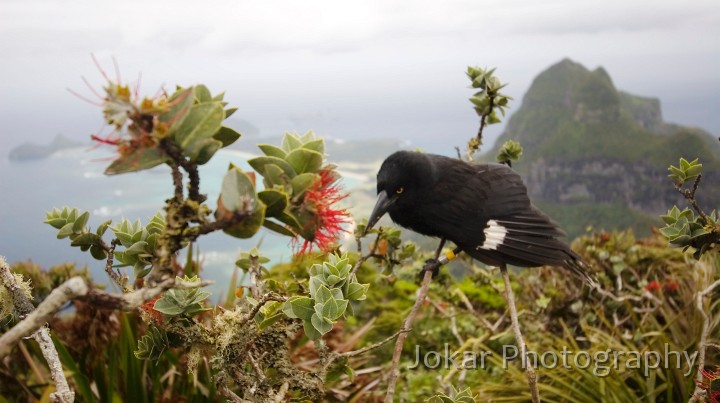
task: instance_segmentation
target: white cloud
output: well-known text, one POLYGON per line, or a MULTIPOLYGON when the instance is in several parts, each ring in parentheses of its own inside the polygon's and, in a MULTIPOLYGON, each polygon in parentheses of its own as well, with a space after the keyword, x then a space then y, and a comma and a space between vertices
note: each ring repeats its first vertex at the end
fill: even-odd
POLYGON ((511 84, 507 91, 519 101, 534 75, 562 58, 570 57, 592 68, 604 65, 620 88, 662 98, 665 105, 684 96, 690 102, 691 94, 717 87, 720 57, 720 9, 714 0, 672 1, 588 0, 510 1, 444 0, 339 2, 330 0, 284 1, 225 0, 205 2, 174 0, 132 1, 36 0, 5 0, 0 3, 0 78, 0 93, 13 94, 0 100, 0 120, 11 133, 29 130, 53 136, 59 131, 88 133, 97 130, 99 119, 86 119, 96 110, 66 94, 65 86, 85 93, 81 75, 98 86, 103 82, 89 56, 93 52, 112 75, 112 56, 117 58, 125 78, 143 72, 143 90, 152 93, 160 85, 206 83, 214 90, 227 90, 227 99, 242 108, 238 115, 265 130, 308 129, 297 124, 323 129, 328 134, 340 136, 432 135, 454 130, 471 132, 477 121, 465 101, 469 93, 463 71, 468 64, 497 66, 501 78, 511 84), (50 119, 33 119, 39 109, 50 119))

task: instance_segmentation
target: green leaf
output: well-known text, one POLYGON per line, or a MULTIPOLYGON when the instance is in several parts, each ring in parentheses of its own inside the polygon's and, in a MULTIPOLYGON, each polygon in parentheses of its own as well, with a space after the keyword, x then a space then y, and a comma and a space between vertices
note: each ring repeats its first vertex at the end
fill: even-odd
POLYGON ((92 245, 89 250, 93 258, 97 259, 98 260, 103 260, 107 258, 107 253, 102 248, 97 245, 92 245))
MULTIPOLYGON (((75 208, 67 210, 68 212, 66 216, 67 218, 67 222, 74 222, 77 218, 79 211, 77 208, 75 208)), ((66 209, 64 207, 63 212, 64 213, 66 209)))
POLYGON ((52 216, 50 212, 46 213, 46 219, 44 222, 59 230, 60 229, 67 223, 67 219, 57 216, 52 216))
POLYGON ((252 179, 238 168, 231 164, 230 168, 223 179, 220 195, 218 199, 218 205, 215 215, 216 219, 221 220, 228 220, 233 219, 235 213, 249 213, 250 215, 237 224, 227 228, 222 231, 237 238, 248 238, 254 235, 264 223, 266 207, 257 197, 252 179))
POLYGON ((296 216, 292 213, 286 210, 281 214, 275 218, 285 224, 289 226, 291 230, 298 234, 301 230, 301 225, 299 221, 296 216))
POLYGON ((320 287, 323 286, 323 281, 321 277, 322 276, 312 276, 309 280, 309 291, 311 296, 315 297, 320 287))
POLYGON ((93 233, 84 233, 80 234, 73 239, 70 246, 89 246, 101 243, 100 242, 100 238, 97 234, 93 233))
POLYGON ((233 115, 238 109, 239 108, 234 107, 233 108, 229 108, 225 109, 225 119, 226 119, 233 115))
POLYGON ((285 151, 289 153, 293 150, 302 146, 302 142, 299 140, 299 136, 297 134, 285 133, 282 142, 282 147, 285 151))
POLYGON ((282 169, 283 173, 290 178, 295 177, 295 172, 291 165, 284 160, 276 157, 266 156, 262 156, 250 159, 246 162, 256 171, 266 177, 265 167, 270 164, 275 165, 282 169))
POLYGON ((161 298, 155 302, 154 307, 155 310, 164 314, 171 316, 176 316, 182 314, 184 311, 185 307, 181 306, 176 300, 169 298, 161 298))
POLYGON ((315 151, 323 155, 325 150, 324 139, 315 139, 317 140, 312 140, 307 142, 302 145, 303 148, 310 150, 315 151))
POLYGON ((694 177, 700 174, 700 173, 702 169, 702 164, 698 164, 688 167, 686 170, 686 175, 689 177, 694 177))
POLYGON ((73 222, 70 222, 66 224, 58 231, 57 237, 58 239, 62 239, 67 237, 73 234, 73 222))
POLYGON ((315 141, 315 136, 313 131, 309 129, 306 133, 301 136, 297 136, 298 139, 303 145, 311 141, 315 141))
POLYGON ((189 157, 191 161, 199 165, 202 165, 208 162, 212 157, 222 146, 222 142, 221 142, 213 138, 209 139, 204 139, 189 143, 189 144, 185 150, 185 154, 189 157))
POLYGON ((341 288, 334 287, 336 288, 330 288, 330 291, 333 299, 338 300, 344 299, 344 297, 341 288))
POLYGON ((261 202, 259 202, 254 212, 248 217, 240 222, 239 224, 223 229, 223 232, 234 237, 242 239, 250 238, 258 232, 265 222, 265 205, 261 202))
POLYGON ((276 186, 284 188, 286 187, 290 180, 290 177, 284 173, 284 171, 278 166, 274 164, 268 164, 264 166, 265 172, 263 175, 264 177, 264 183, 266 188, 272 188, 276 186))
POLYGON ((96 233, 99 237, 102 237, 105 233, 112 222, 112 220, 108 220, 104 222, 97 228, 96 233))
POLYGON ((349 284, 348 291, 346 298, 349 300, 362 300, 366 299, 366 293, 369 287, 369 284, 361 284, 357 282, 352 282, 349 284))
POLYGON ((315 151, 304 148, 297 148, 288 153, 285 159, 292 167, 297 174, 308 173, 313 173, 319 170, 323 162, 323 154, 315 151))
POLYGON ((288 317, 293 318, 299 318, 305 320, 310 320, 312 315, 314 312, 314 304, 312 299, 307 297, 299 296, 294 296, 284 303, 283 307, 283 311, 288 317))
POLYGON ((678 206, 674 206, 668 211, 667 215, 661 216, 661 218, 667 225, 671 225, 677 222, 680 211, 677 207, 678 206))
POLYGON ((159 120, 164 123, 170 125, 167 132, 167 136, 172 136, 173 132, 181 125, 188 114, 191 107, 194 101, 193 93, 193 89, 191 86, 190 88, 178 90, 168 99, 169 110, 159 116, 159 120))
POLYGON ((343 280, 341 277, 334 275, 330 274, 332 275, 328 275, 325 279, 329 286, 334 286, 343 280))
POLYGON ((220 93, 216 95, 212 98, 212 101, 223 101, 225 93, 223 92, 220 93))
POLYGON ((147 231, 152 234, 158 234, 162 232, 165 228, 165 219, 163 215, 158 212, 153 216, 149 222, 146 227, 147 231))
POLYGON ((80 215, 76 220, 74 223, 73 228, 73 232, 76 233, 81 233, 85 229, 85 225, 86 225, 89 218, 89 213, 90 212, 86 211, 80 215))
POLYGON ((288 198, 286 194, 282 192, 272 189, 267 189, 258 193, 258 198, 267 206, 266 212, 266 216, 276 216, 280 214, 285 210, 288 205, 288 198))
MULTIPOLYGON (((316 304, 316 308, 318 305, 322 305, 321 310, 321 316, 331 321, 337 320, 346 310, 348 301, 346 300, 338 300, 330 299, 324 304, 316 304)), ((316 312, 317 314, 317 307, 316 312)))
POLYGON ((214 139, 221 142, 223 148, 228 146, 232 144, 240 138, 241 134, 233 129, 225 126, 221 126, 217 133, 213 137, 214 139))
MULTIPOLYGON (((311 322, 314 328, 322 334, 329 332, 332 328, 333 323, 316 312, 311 316, 311 322)), ((317 307, 317 303, 316 306, 317 307)))
POLYGON ((311 295, 319 302, 324 303, 333 298, 332 294, 330 291, 330 289, 323 284, 317 289, 317 293, 313 295, 311 292, 311 295))
POLYGON ((170 345, 166 332, 154 326, 150 326, 148 330, 148 334, 144 335, 138 342, 138 349, 134 352, 135 358, 146 360, 157 360, 161 357, 162 353, 168 349, 170 345))
MULTIPOLYGON (((292 216, 297 220, 298 226, 293 228, 306 240, 313 241, 316 235, 319 223, 317 217, 313 211, 308 210, 308 206, 304 205, 297 207, 293 207, 290 211, 292 216)), ((284 214, 278 217, 282 222, 287 212, 284 212, 284 214)))
POLYGON ((288 228, 273 221, 271 221, 266 218, 264 222, 263 221, 263 226, 272 231, 285 236, 291 237, 295 237, 297 235, 292 231, 288 229, 288 228))
POLYGON ((263 330, 267 328, 275 323, 280 319, 282 318, 282 314, 281 313, 277 313, 269 316, 265 316, 261 322, 258 325, 259 330, 263 330))
POLYGON ((195 99, 200 103, 212 102, 213 98, 209 90, 205 85, 199 84, 194 87, 194 91, 195 99))
POLYGON ((182 125, 178 127, 174 134, 175 143, 184 151, 192 143, 205 140, 212 137, 220 128, 225 115, 221 102, 207 102, 209 103, 196 104, 192 106, 182 125))
POLYGON ((238 168, 232 165, 224 176, 218 201, 218 210, 221 203, 223 208, 232 213, 248 209, 252 210, 256 208, 257 201, 254 184, 251 178, 244 172, 238 168))
POLYGON ((304 173, 298 175, 291 180, 291 184, 293 191, 293 196, 297 196, 301 194, 313 186, 320 178, 319 174, 311 173, 304 173))
POLYGON ((125 250, 125 254, 132 254, 130 255, 136 254, 145 253, 148 245, 148 243, 144 241, 139 241, 135 243, 130 247, 125 250))
POLYGON ((148 274, 149 274, 152 269, 152 267, 147 260, 140 259, 136 256, 137 261, 132 264, 134 272, 135 278, 142 278, 148 274))
POLYGON ((305 335, 311 340, 317 340, 321 338, 322 334, 317 330, 315 328, 311 321, 312 320, 305 320, 303 323, 303 327, 305 335))
POLYGON ((503 163, 511 161, 515 161, 519 159, 523 152, 523 149, 519 142, 511 140, 507 140, 501 147, 498 153, 497 157, 497 161, 503 163))
POLYGON ((273 145, 269 144, 258 144, 258 146, 261 150, 266 156, 276 157, 284 160, 287 154, 283 149, 273 145))
POLYGON ((311 318, 311 322, 313 327, 322 334, 324 334, 332 330, 333 323, 326 319, 321 317, 314 313, 311 318))
POLYGON ((113 175, 139 171, 152 168, 166 162, 170 159, 164 151, 157 147, 148 147, 146 148, 140 148, 133 151, 129 154, 123 155, 116 159, 106 168, 105 173, 107 175, 113 175))

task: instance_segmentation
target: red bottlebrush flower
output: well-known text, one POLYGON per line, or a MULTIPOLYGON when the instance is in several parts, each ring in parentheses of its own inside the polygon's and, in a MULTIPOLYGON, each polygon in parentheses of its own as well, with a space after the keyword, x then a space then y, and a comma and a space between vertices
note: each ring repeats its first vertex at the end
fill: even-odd
POLYGON ((92 134, 91 139, 99 145, 107 145, 116 147, 120 155, 129 155, 137 150, 156 146, 168 128, 169 122, 161 122, 159 118, 161 114, 167 112, 172 105, 164 91, 160 92, 155 97, 141 97, 139 94, 140 78, 132 89, 130 85, 121 82, 119 70, 115 61, 116 79, 110 79, 93 55, 94 61, 100 73, 107 83, 99 92, 83 77, 83 80, 97 100, 92 100, 81 95, 72 90, 68 90, 81 99, 102 108, 106 123, 112 126, 114 130, 107 138, 92 134))
POLYGON ((336 182, 338 178, 332 169, 327 168, 319 172, 319 178, 305 194, 304 202, 309 210, 313 213, 315 231, 313 239, 305 239, 301 246, 297 238, 293 240, 293 246, 299 254, 309 253, 315 245, 323 252, 329 252, 335 244, 341 233, 348 232, 342 226, 349 223, 349 214, 345 209, 337 208, 335 204, 347 197, 347 193, 343 195, 341 186, 336 182))
POLYGON ((664 283, 663 288, 664 292, 675 292, 679 289, 679 285, 677 281, 673 280, 668 280, 664 283))
POLYGON ((659 282, 658 282, 654 280, 652 281, 651 281, 645 286, 645 290, 650 292, 654 292, 659 291, 661 287, 659 282))
POLYGON ((163 317, 162 313, 154 309, 155 304, 161 297, 159 294, 158 296, 140 306, 139 309, 147 314, 157 323, 162 323, 163 317))

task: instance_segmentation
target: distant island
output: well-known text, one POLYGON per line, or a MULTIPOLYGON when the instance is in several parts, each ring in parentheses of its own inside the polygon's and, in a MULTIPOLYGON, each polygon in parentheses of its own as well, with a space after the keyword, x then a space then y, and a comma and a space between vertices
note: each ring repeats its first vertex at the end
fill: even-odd
POLYGON ((83 143, 70 139, 61 134, 58 134, 49 145, 39 145, 32 143, 24 143, 10 150, 8 157, 11 160, 21 161, 22 160, 29 160, 46 158, 59 150, 83 146, 83 143))
POLYGON ((584 233, 588 224, 598 229, 633 228, 641 235, 649 234, 651 227, 660 225, 659 215, 664 214, 674 203, 681 207, 686 204, 667 177, 667 166, 677 164, 680 156, 690 160, 699 158, 708 174, 703 177, 701 204, 712 207, 720 202, 720 141, 705 130, 664 122, 659 99, 633 95, 616 89, 608 72, 601 67, 591 70, 569 59, 564 59, 539 74, 510 118, 504 132, 486 158, 494 158, 500 146, 507 140, 519 140, 524 149, 523 156, 512 166, 524 176, 531 196, 538 206, 562 224, 572 238, 584 233))

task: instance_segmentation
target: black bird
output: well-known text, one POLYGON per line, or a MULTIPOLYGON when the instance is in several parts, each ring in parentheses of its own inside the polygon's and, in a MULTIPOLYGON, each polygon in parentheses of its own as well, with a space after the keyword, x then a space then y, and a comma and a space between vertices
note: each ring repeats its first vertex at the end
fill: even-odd
POLYGON ((566 235, 558 225, 531 203, 521 177, 510 167, 500 164, 473 164, 449 157, 418 152, 400 151, 392 154, 384 161, 377 175, 377 201, 368 222, 366 231, 373 227, 385 213, 389 213, 392 220, 399 225, 424 235, 452 241, 461 251, 486 264, 494 266, 513 265, 523 267, 533 267, 545 265, 564 267, 571 270, 593 286, 597 283, 580 257, 558 238, 566 235))

